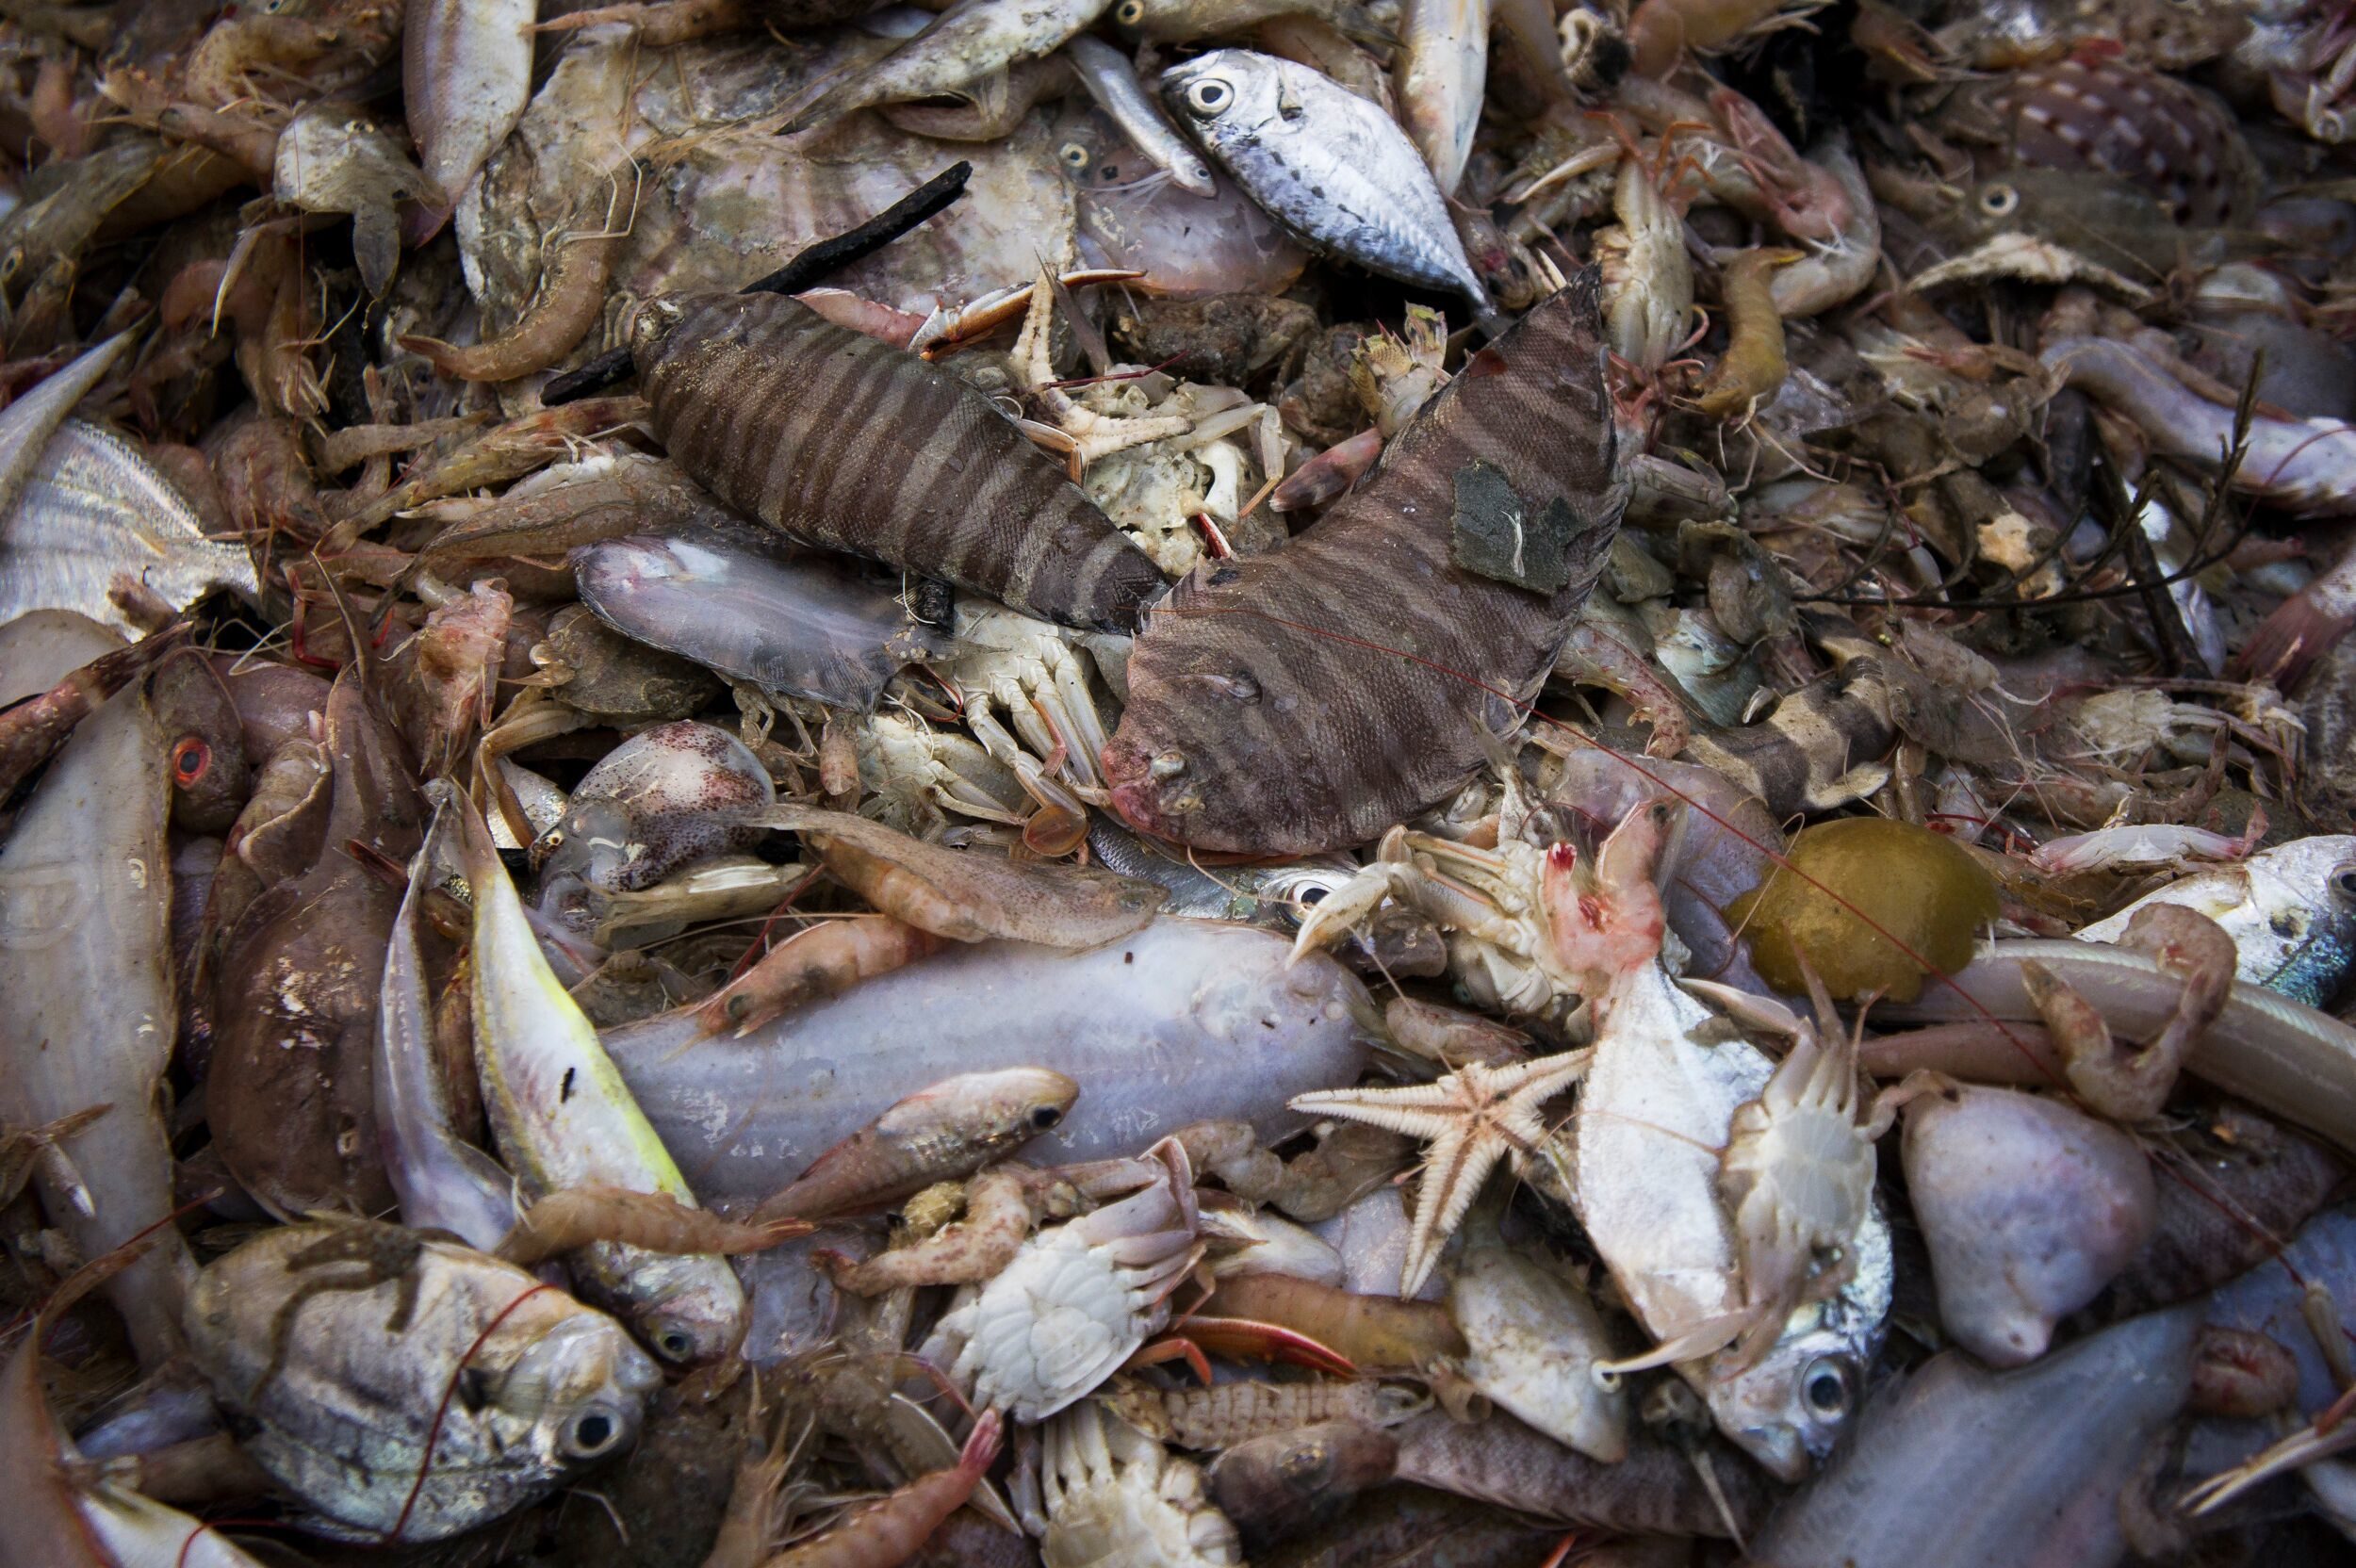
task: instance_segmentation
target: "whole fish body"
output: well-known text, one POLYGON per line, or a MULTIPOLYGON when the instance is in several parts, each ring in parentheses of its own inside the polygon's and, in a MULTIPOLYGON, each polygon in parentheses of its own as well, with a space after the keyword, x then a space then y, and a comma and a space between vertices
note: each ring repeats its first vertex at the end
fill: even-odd
MULTIPOLYGON (((467 801, 458 802, 466 874, 474 903, 473 1000, 476 1048, 490 1123, 505 1162, 536 1197, 571 1186, 606 1184, 668 1195, 692 1208, 696 1199, 576 1004, 551 972, 519 899, 490 844, 487 829, 467 801)), ((666 1255, 621 1243, 598 1242, 573 1255, 571 1265, 584 1294, 613 1305, 667 1361, 704 1362, 730 1352, 743 1337, 746 1299, 728 1261, 715 1255, 666 1255)))
POLYGON ((117 576, 127 577, 179 610, 217 588, 234 591, 251 602, 260 592, 251 558, 242 544, 205 537, 198 513, 129 443, 95 426, 69 418, 50 437, 10 513, 0 523, 0 623, 35 609, 72 609, 120 629, 139 630, 112 601, 108 590, 117 576))
MULTIPOLYGON (((166 1217, 173 1208, 172 1158, 161 1104, 176 1015, 168 935, 170 887, 165 744, 140 690, 135 687, 112 697, 81 724, 54 761, 0 855, 0 1123, 26 1129, 103 1104, 112 1108, 61 1146, 79 1177, 79 1193, 55 1166, 36 1167, 44 1210, 85 1258, 95 1258, 166 1217)), ((179 1348, 178 1303, 194 1267, 179 1233, 170 1230, 107 1285, 143 1363, 157 1364, 179 1348)))
POLYGON ((1285 939, 1248 927, 1164 917, 1132 936, 1082 954, 999 940, 959 945, 779 1019, 744 1037, 704 1036, 695 1011, 685 1010, 606 1031, 601 1040, 657 1131, 710 1199, 765 1199, 898 1101, 954 1073, 1036 1067, 1063 1074, 1080 1086, 1079 1099, 1039 1149, 1055 1161, 1131 1156, 1177 1126, 1199 1119, 1247 1119, 1269 1135, 1301 1124, 1284 1106, 1292 1094, 1353 1080, 1366 1056, 1352 1019, 1365 994, 1346 970, 1320 956, 1289 967, 1285 939))
POLYGON ((682 655, 730 677, 751 681, 764 691, 871 712, 887 683, 905 662, 941 650, 901 606, 893 586, 861 580, 836 563, 756 547, 714 534, 693 531, 665 537, 630 536, 585 547, 573 557, 579 596, 603 621, 635 640, 682 655))
POLYGON ((1272 554, 1209 564, 1183 583, 1138 640, 1128 663, 1129 705, 1104 759, 1116 809, 1138 830, 1206 849, 1276 856, 1358 844, 1447 796, 1483 761, 1481 725, 1506 722, 1498 709, 1540 684, 1605 561, 1627 497, 1605 386, 1595 282, 1591 272, 1537 307, 1472 360, 1401 431, 1372 474, 1299 539, 1272 554), (1451 534, 1499 516, 1518 531, 1533 518, 1563 529, 1561 582, 1548 593, 1513 585, 1457 564, 1451 534))
POLYGON ((2241 863, 2197 872, 2135 901, 2114 915, 2079 930, 2079 939, 2115 943, 2138 910, 2158 904, 2183 906, 2215 920, 2236 945, 2236 976, 2315 1007, 2328 1006, 2356 960, 2356 835, 2315 835, 2256 853, 2241 863))
MULTIPOLYGON (((392 930, 383 972, 371 1088, 380 1158, 400 1204, 402 1221, 413 1228, 445 1230, 481 1250, 496 1250, 516 1220, 513 1181, 487 1154, 466 1141, 457 1129, 457 1114, 435 1051, 433 1003, 420 936, 422 895, 439 884, 443 872, 436 854, 450 839, 450 808, 445 799, 416 861, 392 930)), ((428 790, 448 789, 438 781, 428 790)))
POLYGON ((185 1318, 193 1357, 221 1401, 254 1425, 242 1449, 317 1516, 305 1522, 316 1532, 371 1542, 438 1540, 487 1523, 630 1445, 660 1371, 617 1323, 515 1266, 468 1249, 411 1233, 404 1275, 375 1279, 360 1258, 302 1256, 346 1234, 392 1245, 403 1234, 396 1228, 346 1221, 274 1228, 209 1266, 189 1296, 185 1318), (404 1328, 389 1329, 401 1289, 414 1288, 417 1299, 404 1328), (282 1320, 290 1298, 324 1279, 342 1288, 314 1289, 282 1320), (284 1331, 284 1362, 270 1368, 284 1331))
POLYGON ((642 309, 632 331, 632 353, 652 408, 654 431, 681 468, 733 507, 795 537, 951 580, 1034 615, 1089 629, 1134 630, 1141 606, 1165 586, 1159 569, 979 391, 907 352, 827 321, 798 301, 777 295, 696 294, 663 298, 642 309))
POLYGON ((1485 318, 1493 307, 1454 228, 1442 194, 1415 144, 1385 112, 1316 71, 1284 58, 1224 48, 1165 71, 1160 89, 1174 117, 1260 206, 1306 244, 1404 283, 1461 293, 1485 318))

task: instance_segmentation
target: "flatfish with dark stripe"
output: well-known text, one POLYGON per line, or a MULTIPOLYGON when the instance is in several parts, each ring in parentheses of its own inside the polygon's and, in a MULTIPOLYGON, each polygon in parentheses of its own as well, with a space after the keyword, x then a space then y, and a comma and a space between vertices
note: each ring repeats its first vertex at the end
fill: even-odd
POLYGON ((631 351, 653 412, 654 431, 681 468, 733 507, 806 542, 866 556, 989 595, 1026 612, 1085 629, 1133 630, 1142 606, 1167 585, 1159 570, 1006 416, 963 381, 905 351, 827 321, 794 299, 772 294, 685 294, 654 301, 638 314, 631 351))
POLYGON ((1298 854, 1361 842, 1452 792, 1483 762, 1483 732, 1510 728, 1519 716, 1512 703, 1538 688, 1605 561, 1627 497, 1605 382, 1595 273, 1589 270, 1474 356, 1399 433, 1371 476, 1301 537, 1275 554, 1206 564, 1153 612, 1127 664, 1130 704, 1104 759, 1117 810, 1137 829, 1208 850, 1266 855, 1298 854))

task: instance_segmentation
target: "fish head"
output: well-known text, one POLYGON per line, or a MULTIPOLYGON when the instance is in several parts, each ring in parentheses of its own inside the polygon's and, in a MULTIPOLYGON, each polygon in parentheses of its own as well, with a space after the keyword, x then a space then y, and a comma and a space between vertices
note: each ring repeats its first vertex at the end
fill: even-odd
POLYGON ((676 331, 695 313, 698 297, 684 295, 659 295, 641 303, 630 318, 627 335, 634 363, 643 369, 659 361, 676 331))
POLYGON ((624 1293, 632 1304, 627 1315, 642 1341, 665 1364, 684 1367, 710 1364, 733 1353, 745 1336, 747 1305, 742 1285, 726 1259, 713 1256, 642 1254, 633 1261, 624 1293))
POLYGON ((1754 1365, 1733 1368, 1734 1351, 1721 1353, 1707 1375, 1706 1398, 1720 1430, 1780 1480, 1795 1484, 1807 1478, 1815 1463, 1828 1455, 1863 1401, 1867 1349, 1831 1315, 1812 1305, 1795 1315, 1783 1334, 1754 1365))
POLYGON ((1224 154, 1239 148, 1273 125, 1279 128, 1300 112, 1287 117, 1283 111, 1280 62, 1247 50, 1226 49, 1210 52, 1165 71, 1160 81, 1163 96, 1177 122, 1210 151, 1224 154))
POLYGON ((895 1103, 877 1120, 876 1131, 895 1140, 946 1137, 977 1152, 1010 1153, 1015 1148, 1059 1126, 1079 1094, 1079 1086, 1065 1074, 1043 1068, 1023 1067, 1000 1070, 957 1075, 923 1089, 895 1103))
POLYGON ((585 1307, 560 1316, 526 1348, 487 1393, 488 1408, 480 1413, 521 1438, 512 1442, 552 1474, 582 1471, 628 1449, 637 1439, 646 1396, 663 1381, 659 1367, 612 1317, 585 1307))
POLYGON ((172 793, 172 822, 191 833, 219 834, 234 825, 248 796, 251 770, 245 750, 242 723, 226 685, 202 650, 185 647, 167 655, 149 677, 149 703, 165 739, 172 793))

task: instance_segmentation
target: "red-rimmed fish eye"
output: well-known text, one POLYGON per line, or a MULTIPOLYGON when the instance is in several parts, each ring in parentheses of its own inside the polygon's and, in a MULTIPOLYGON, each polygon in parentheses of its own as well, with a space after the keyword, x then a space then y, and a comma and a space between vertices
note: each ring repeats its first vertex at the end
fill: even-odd
POLYGON ((199 737, 186 736, 176 743, 171 753, 172 776, 175 786, 184 789, 192 788, 204 778, 211 766, 213 753, 208 743, 199 737))

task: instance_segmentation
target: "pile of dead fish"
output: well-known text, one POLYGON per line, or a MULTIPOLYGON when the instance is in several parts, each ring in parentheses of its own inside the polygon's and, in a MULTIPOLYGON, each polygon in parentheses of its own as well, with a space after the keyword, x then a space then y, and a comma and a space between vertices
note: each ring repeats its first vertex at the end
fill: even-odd
POLYGON ((0 1, 0 1568, 100 1565, 1660 1565, 1919 1568, 2342 1562, 2356 1534, 2356 21, 2328 0, 769 0, 0 1))

